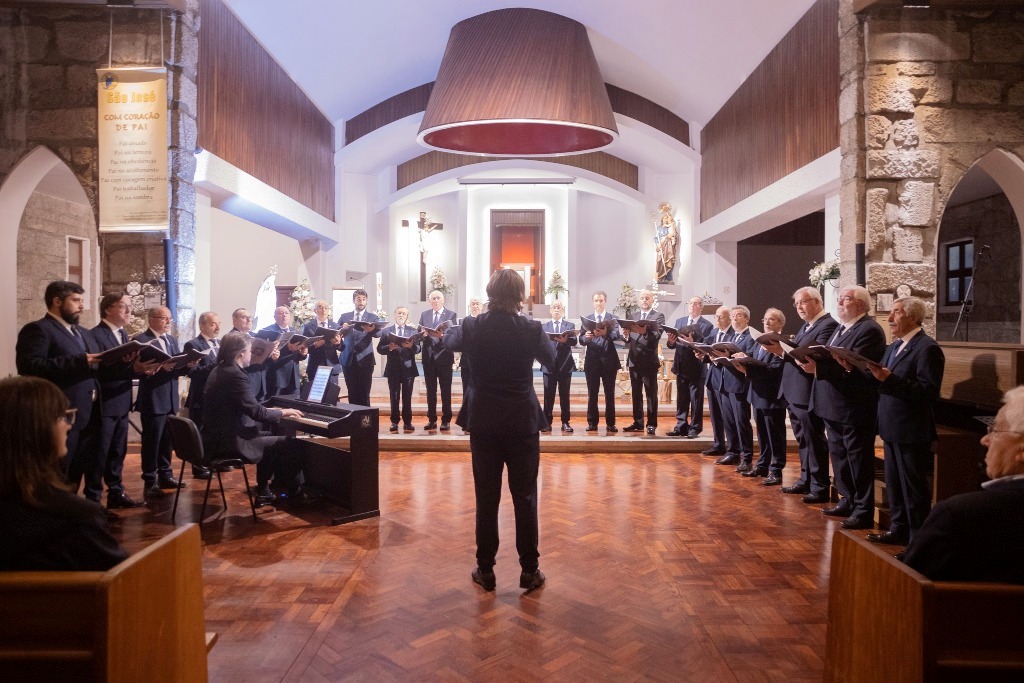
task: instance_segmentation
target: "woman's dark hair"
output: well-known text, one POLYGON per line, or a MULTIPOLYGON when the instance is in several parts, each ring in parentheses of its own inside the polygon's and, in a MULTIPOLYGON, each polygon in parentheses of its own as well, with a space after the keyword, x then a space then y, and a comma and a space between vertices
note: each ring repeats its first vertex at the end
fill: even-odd
POLYGON ((251 346, 252 339, 248 334, 237 332, 232 332, 221 338, 217 359, 217 363, 235 362, 240 354, 247 348, 251 346))
POLYGON ((499 269, 493 273, 486 287, 486 292, 488 296, 488 310, 499 310, 512 313, 519 313, 525 296, 525 287, 523 278, 514 269, 499 269))
POLYGON ((66 397, 57 386, 45 379, 26 376, 15 376, 0 380, 0 496, 21 499, 25 504, 38 505, 49 491, 66 487, 59 472, 58 461, 61 445, 56 443, 54 426, 57 420, 62 419, 69 405, 66 397))

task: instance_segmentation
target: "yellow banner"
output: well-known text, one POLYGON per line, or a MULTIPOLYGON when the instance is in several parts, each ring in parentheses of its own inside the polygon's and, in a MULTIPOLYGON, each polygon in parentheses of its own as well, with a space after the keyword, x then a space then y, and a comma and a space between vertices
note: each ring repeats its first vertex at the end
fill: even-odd
POLYGON ((166 68, 145 68, 98 69, 99 224, 100 232, 164 231, 169 228, 168 135, 166 87, 167 79, 166 68))

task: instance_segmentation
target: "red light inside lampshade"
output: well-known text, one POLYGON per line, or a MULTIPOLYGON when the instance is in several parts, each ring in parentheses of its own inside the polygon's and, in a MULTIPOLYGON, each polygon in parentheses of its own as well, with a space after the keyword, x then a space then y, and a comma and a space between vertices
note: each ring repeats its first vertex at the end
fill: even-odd
POLYGON ((431 147, 456 152, 496 156, 540 156, 570 154, 591 151, 605 147, 614 142, 614 137, 609 131, 561 123, 495 121, 497 122, 463 124, 427 131, 420 136, 421 142, 431 147))

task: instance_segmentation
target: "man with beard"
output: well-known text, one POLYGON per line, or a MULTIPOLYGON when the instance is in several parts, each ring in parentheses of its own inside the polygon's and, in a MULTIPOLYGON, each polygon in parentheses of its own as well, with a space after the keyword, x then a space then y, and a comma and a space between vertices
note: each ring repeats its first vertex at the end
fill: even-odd
POLYGON ((76 486, 95 469, 97 454, 79 448, 83 432, 96 426, 93 420, 94 407, 99 408, 100 389, 95 365, 98 361, 98 350, 89 332, 78 325, 81 313, 84 309, 84 289, 76 283, 65 281, 54 281, 47 286, 44 295, 47 313, 42 319, 27 324, 20 330, 16 346, 16 366, 19 374, 39 377, 55 383, 68 398, 71 409, 77 411, 74 423, 67 436, 67 453, 62 462, 64 478, 76 486))
POLYGON ((340 359, 347 389, 347 400, 349 404, 369 406, 374 368, 376 364, 373 341, 379 334, 373 324, 379 320, 378 315, 366 310, 368 295, 365 289, 357 289, 353 293, 354 310, 341 315, 336 322, 342 327, 349 325, 353 328, 347 333, 340 359))

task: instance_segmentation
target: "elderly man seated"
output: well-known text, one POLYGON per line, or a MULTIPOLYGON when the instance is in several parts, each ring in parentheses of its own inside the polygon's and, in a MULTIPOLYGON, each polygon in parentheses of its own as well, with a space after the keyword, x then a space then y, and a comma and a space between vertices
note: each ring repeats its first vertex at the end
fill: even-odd
POLYGON ((902 558, 905 563, 929 578, 938 581, 979 581, 1024 584, 1024 385, 1005 392, 1003 405, 981 443, 987 447, 986 470, 992 481, 984 483, 982 491, 954 496, 937 504, 913 538, 902 558))

